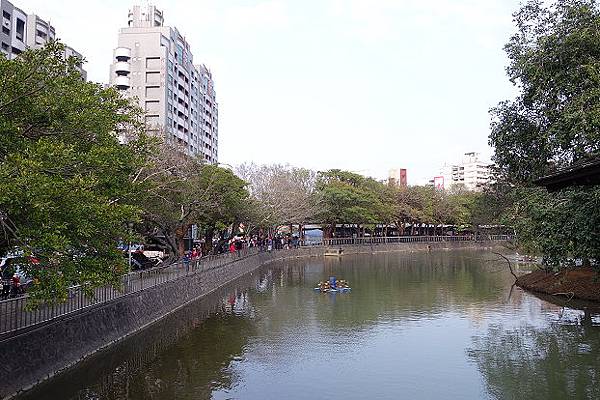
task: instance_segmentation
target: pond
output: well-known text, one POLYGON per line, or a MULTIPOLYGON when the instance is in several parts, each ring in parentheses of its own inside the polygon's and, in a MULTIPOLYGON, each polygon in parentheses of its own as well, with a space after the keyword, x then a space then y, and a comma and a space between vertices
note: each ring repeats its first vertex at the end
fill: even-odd
POLYGON ((600 314, 592 307, 568 302, 567 307, 553 304, 512 286, 513 280, 504 262, 484 251, 444 251, 436 252, 393 253, 305 259, 270 265, 203 299, 193 303, 140 333, 102 352, 27 394, 24 399, 435 399, 600 399, 600 314), (313 291, 314 285, 330 276, 347 280, 352 288, 350 293, 326 294, 313 291))

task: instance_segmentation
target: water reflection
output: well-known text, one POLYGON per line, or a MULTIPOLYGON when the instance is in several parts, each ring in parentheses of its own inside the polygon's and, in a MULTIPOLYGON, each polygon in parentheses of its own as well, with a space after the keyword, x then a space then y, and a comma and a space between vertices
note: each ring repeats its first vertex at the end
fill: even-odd
POLYGON ((331 399, 396 398, 427 399, 527 399, 598 398, 598 367, 600 363, 600 314, 586 305, 554 304, 512 286, 512 279, 503 262, 488 262, 495 256, 480 252, 419 253, 348 256, 337 258, 299 260, 271 265, 200 301, 192 304, 150 328, 30 393, 28 399, 280 399, 326 398, 331 399), (332 275, 348 280, 353 288, 351 293, 323 294, 312 291, 315 283, 332 275))

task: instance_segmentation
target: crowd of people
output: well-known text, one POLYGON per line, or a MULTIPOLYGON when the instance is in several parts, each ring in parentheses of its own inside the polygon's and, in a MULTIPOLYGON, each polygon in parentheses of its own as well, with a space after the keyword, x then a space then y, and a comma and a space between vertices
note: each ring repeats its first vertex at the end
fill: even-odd
POLYGON ((236 236, 230 239, 227 243, 227 251, 231 253, 247 248, 257 248, 261 251, 268 251, 286 249, 298 248, 300 245, 299 237, 290 235, 264 236, 255 235, 250 237, 236 236))
MULTIPOLYGON (((217 242, 213 243, 214 248, 218 254, 231 253, 238 253, 244 249, 253 248, 257 248, 261 252, 269 252, 274 250, 291 249, 301 247, 301 241, 297 236, 293 235, 260 236, 256 235, 248 237, 238 235, 231 238, 227 241, 220 244, 217 242)), ((190 250, 185 252, 182 260, 186 267, 199 261, 203 256, 202 247, 199 245, 194 247, 190 250)))

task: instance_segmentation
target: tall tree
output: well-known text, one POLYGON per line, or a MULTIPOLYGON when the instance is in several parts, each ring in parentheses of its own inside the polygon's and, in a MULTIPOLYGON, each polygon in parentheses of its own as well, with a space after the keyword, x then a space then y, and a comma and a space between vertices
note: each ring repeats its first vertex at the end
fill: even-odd
POLYGON ((138 123, 139 110, 113 90, 83 80, 75 67, 81 60, 63 58, 63 45, 54 42, 39 50, 27 50, 12 61, 0 56, 0 75, 2 79, 0 96, 0 255, 16 249, 23 254, 21 265, 36 282, 30 293, 34 299, 55 299, 65 297, 69 285, 83 284, 85 289, 115 281, 125 270, 123 256, 116 248, 117 240, 128 236, 127 221, 138 221, 140 211, 136 204, 137 187, 132 179, 143 164, 147 146, 138 123), (131 138, 127 144, 120 144, 114 131, 128 126, 131 138))
POLYGON ((558 0, 547 8, 542 0, 534 0, 529 2, 513 15, 518 29, 505 48, 510 62, 507 71, 508 77, 520 92, 516 99, 502 102, 492 110, 493 121, 490 143, 495 149, 494 159, 499 169, 500 177, 514 183, 528 182, 559 167, 566 166, 600 154, 600 12, 595 0, 558 0))
POLYGON ((182 256, 185 249, 184 239, 193 224, 199 224, 206 237, 206 251, 210 249, 213 235, 216 229, 220 229, 243 220, 243 213, 246 209, 248 200, 248 192, 245 187, 246 183, 227 169, 205 163, 202 159, 187 155, 179 148, 163 143, 152 156, 147 169, 141 173, 139 179, 146 183, 143 199, 143 234, 162 244, 169 252, 172 257, 182 256))
POLYGON ((499 178, 510 187, 513 203, 505 217, 516 227, 522 245, 545 254, 548 265, 557 266, 564 265, 574 258, 597 259, 600 240, 598 233, 599 217, 596 212, 600 190, 598 186, 584 189, 576 187, 551 194, 529 187, 531 181, 561 167, 570 166, 600 155, 600 12, 596 0, 558 0, 549 5, 540 0, 527 2, 514 16, 517 31, 505 48, 510 61, 507 71, 509 78, 520 92, 516 99, 500 103, 492 112, 493 119, 490 143, 495 149, 494 159, 497 165, 499 178))
POLYGON ((303 224, 312 222, 321 207, 321 200, 316 189, 317 173, 311 170, 276 164, 270 165, 259 165, 251 163, 241 165, 237 170, 238 175, 249 183, 249 189, 254 200, 257 213, 255 223, 262 227, 271 227, 284 224, 303 224))
POLYGON ((319 215, 320 221, 325 224, 325 228, 324 232, 326 237, 331 237, 334 233, 336 224, 370 224, 379 222, 377 218, 378 212, 382 206, 380 201, 373 191, 369 189, 368 185, 369 179, 355 173, 335 169, 319 173, 319 177, 317 185, 323 203, 323 207, 319 215))

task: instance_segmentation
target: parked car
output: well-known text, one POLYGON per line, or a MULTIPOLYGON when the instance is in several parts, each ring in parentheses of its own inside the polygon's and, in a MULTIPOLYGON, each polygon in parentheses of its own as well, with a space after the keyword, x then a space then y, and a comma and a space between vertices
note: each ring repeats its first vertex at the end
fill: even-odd
MULTIPOLYGON (((161 263, 161 260, 159 259, 150 258, 144 255, 142 251, 131 252, 131 270, 135 271, 136 270, 141 270, 146 269, 153 268, 157 266, 161 263)), ((128 252, 124 252, 125 257, 129 257, 128 252)))

